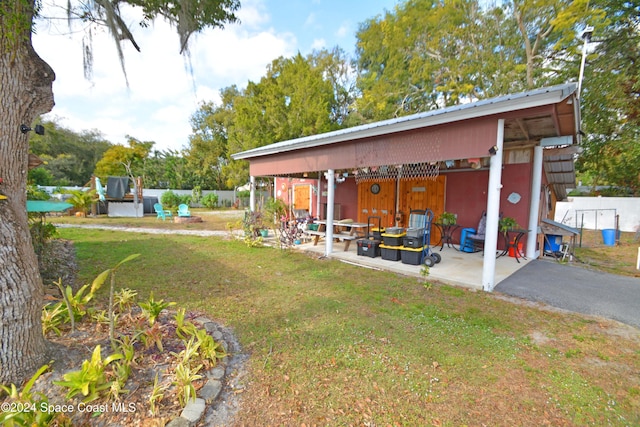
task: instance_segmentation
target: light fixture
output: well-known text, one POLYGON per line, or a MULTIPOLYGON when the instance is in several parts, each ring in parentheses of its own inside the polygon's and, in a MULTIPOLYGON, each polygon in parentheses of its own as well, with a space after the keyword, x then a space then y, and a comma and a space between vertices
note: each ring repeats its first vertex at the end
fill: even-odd
POLYGON ((44 135, 45 131, 45 130, 44 126, 40 125, 35 125, 33 129, 23 124, 20 127, 20 131, 24 134, 32 130, 35 131, 36 134, 40 135, 44 135))
POLYGON ((495 145, 491 147, 488 151, 490 155, 495 155, 497 153, 498 149, 499 148, 495 145))

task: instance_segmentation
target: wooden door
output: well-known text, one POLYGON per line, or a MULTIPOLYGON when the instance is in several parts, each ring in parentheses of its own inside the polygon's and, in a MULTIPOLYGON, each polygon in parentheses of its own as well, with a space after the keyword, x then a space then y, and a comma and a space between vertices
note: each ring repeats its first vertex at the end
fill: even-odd
POLYGON ((366 181, 358 184, 358 222, 367 222, 369 217, 380 217, 382 226, 387 227, 394 225, 396 181, 366 181))
POLYGON ((307 183, 302 185, 294 185, 294 191, 293 204, 295 210, 306 210, 311 212, 310 205, 310 187, 307 183))
MULTIPOLYGON (((411 210, 420 210, 431 209, 434 214, 434 222, 437 222, 439 216, 444 212, 446 179, 445 175, 439 175, 435 180, 421 179, 414 179, 402 180, 400 184, 399 201, 400 211, 403 215, 403 226, 407 226, 411 210)), ((434 244, 439 241, 440 237, 439 231, 436 226, 431 226, 431 243, 434 244)))

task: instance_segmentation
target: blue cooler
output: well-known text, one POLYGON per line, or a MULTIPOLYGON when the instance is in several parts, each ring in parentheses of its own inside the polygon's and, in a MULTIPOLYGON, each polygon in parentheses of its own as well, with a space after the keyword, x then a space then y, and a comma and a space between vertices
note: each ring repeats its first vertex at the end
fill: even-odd
POLYGON ((472 235, 476 233, 476 230, 473 228, 464 228, 461 230, 460 245, 460 251, 470 253, 474 252, 474 246, 472 241, 467 238, 468 235, 472 235))

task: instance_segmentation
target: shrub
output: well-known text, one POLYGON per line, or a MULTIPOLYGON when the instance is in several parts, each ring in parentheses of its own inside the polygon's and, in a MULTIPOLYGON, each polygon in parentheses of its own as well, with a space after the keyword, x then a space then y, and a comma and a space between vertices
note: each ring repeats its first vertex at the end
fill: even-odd
POLYGON ((202 197, 202 190, 200 186, 198 185, 199 186, 195 186, 192 190, 192 200, 194 203, 198 203, 201 201, 202 197))
POLYGON ((170 209, 175 208, 180 204, 182 203, 180 198, 177 194, 170 190, 169 190, 165 192, 164 192, 161 197, 161 202, 164 208, 166 209, 170 209))
POLYGON ((214 209, 218 204, 218 195, 214 193, 210 193, 202 197, 201 201, 202 205, 210 209, 214 209))

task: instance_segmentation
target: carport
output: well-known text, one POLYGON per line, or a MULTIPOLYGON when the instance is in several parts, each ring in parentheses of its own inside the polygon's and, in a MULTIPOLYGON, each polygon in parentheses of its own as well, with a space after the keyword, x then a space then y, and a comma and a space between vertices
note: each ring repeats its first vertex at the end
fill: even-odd
MULTIPOLYGON (((495 286, 496 251, 498 247, 498 220, 501 212, 515 217, 529 230, 526 239, 526 256, 536 258, 540 222, 553 208, 553 200, 566 197, 565 187, 575 181, 572 159, 580 136, 579 102, 576 84, 570 83, 446 108, 272 144, 232 155, 233 159, 250 161, 251 183, 255 182, 255 177, 302 176, 318 174, 318 193, 323 176, 326 181, 326 210, 327 230, 325 256, 333 253, 332 231, 336 182, 351 176, 357 184, 379 180, 400 183, 402 179, 422 180, 427 185, 445 175, 448 181, 442 196, 444 209, 457 211, 459 221, 473 224, 481 210, 487 211, 487 225, 482 274, 482 288, 490 292, 495 286)), ((359 185, 358 196, 370 193, 368 185, 359 185)), ((402 194, 396 190, 394 202, 398 205, 402 194)), ((255 209, 254 185, 252 185, 252 209, 255 209)))

